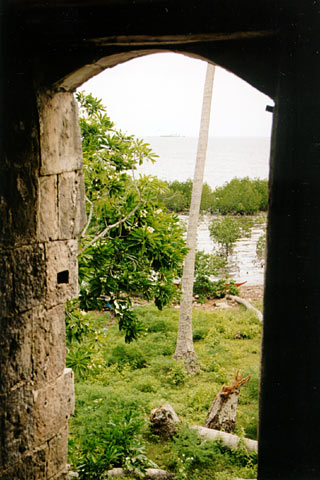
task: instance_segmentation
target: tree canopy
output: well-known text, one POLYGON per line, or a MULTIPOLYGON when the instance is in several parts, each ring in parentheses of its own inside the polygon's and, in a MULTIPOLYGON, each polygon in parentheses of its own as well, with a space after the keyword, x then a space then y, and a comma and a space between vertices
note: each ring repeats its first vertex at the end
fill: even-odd
POLYGON ((214 190, 211 201, 211 211, 215 213, 220 213, 223 215, 230 214, 251 215, 259 212, 260 211, 266 211, 268 207, 268 181, 256 178, 256 179, 246 178, 235 178, 214 190))
POLYGON ((158 200, 158 195, 167 188, 165 184, 156 178, 143 176, 135 179, 135 168, 144 161, 154 161, 156 156, 145 142, 117 130, 107 114, 102 102, 90 95, 78 92, 76 96, 80 107, 80 115, 88 222, 80 238, 79 259, 80 307, 85 310, 102 308, 106 301, 113 310, 119 321, 119 328, 124 331, 126 342, 136 338, 143 328, 132 308, 132 295, 138 295, 147 300, 154 299, 156 306, 160 309, 171 302, 178 293, 173 281, 180 271, 186 251, 182 228, 176 216, 168 211, 158 200))

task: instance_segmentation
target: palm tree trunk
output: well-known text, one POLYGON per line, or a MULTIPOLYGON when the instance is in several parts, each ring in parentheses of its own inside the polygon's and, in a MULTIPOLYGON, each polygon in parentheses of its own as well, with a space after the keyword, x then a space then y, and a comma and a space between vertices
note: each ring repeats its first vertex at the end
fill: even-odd
POLYGON ((202 109, 200 129, 193 185, 188 225, 187 238, 187 243, 188 253, 185 259, 182 280, 182 297, 180 305, 180 312, 177 342, 174 359, 184 359, 186 367, 189 372, 194 373, 198 371, 198 362, 193 343, 192 320, 192 309, 195 255, 197 240, 197 233, 202 191, 204 171, 206 159, 212 96, 213 84, 215 69, 214 65, 208 64, 205 82, 202 109))

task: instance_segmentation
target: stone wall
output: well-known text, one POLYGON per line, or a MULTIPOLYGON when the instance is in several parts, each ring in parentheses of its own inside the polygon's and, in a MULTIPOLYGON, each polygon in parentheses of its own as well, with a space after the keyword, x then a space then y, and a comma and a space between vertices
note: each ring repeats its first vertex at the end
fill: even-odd
POLYGON ((59 479, 67 478, 66 470, 68 419, 74 408, 73 372, 65 367, 65 331, 64 302, 76 296, 78 291, 77 266, 77 238, 85 222, 81 145, 78 118, 77 105, 71 93, 42 92, 31 106, 33 113, 26 122, 12 122, 12 127, 20 131, 20 136, 29 135, 28 148, 21 144, 21 163, 16 162, 20 145, 17 138, 15 157, 11 155, 14 146, 7 141, 6 156, 11 159, 11 168, 6 170, 5 161, 1 163, 1 187, 0 264, 2 283, 0 287, 0 425, 1 435, 0 478, 4 480, 59 479))

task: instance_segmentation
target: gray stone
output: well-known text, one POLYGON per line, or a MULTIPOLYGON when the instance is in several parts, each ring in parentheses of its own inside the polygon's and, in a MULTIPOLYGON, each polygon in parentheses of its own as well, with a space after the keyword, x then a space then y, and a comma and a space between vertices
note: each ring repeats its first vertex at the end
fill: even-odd
POLYGON ((39 106, 40 114, 39 118, 40 124, 41 162, 40 175, 48 175, 82 169, 82 155, 78 114, 78 108, 72 93, 59 92, 54 94, 43 94, 39 96, 39 106))
MULTIPOLYGON (((38 198, 38 185, 37 178, 39 169, 36 167, 27 167, 25 164, 18 169, 1 169, 2 156, 1 155, 0 166, 0 243, 6 246, 16 246, 25 244, 33 241, 36 233, 37 208, 38 198)), ((27 157, 24 152, 26 163, 27 157)))
POLYGON ((0 362, 1 366, 0 373, 0 394, 4 394, 12 388, 22 382, 30 379, 32 371, 32 338, 33 316, 33 310, 19 315, 0 319, 0 362))
POLYGON ((33 360, 33 381, 36 389, 42 387, 48 382, 52 382, 58 377, 62 375, 65 367, 65 312, 64 305, 59 305, 47 311, 41 307, 34 309, 33 314, 32 356, 33 360))
POLYGON ((61 239, 66 239, 75 238, 81 231, 86 221, 84 197, 84 182, 82 172, 67 172, 62 174, 58 175, 58 197, 59 219, 59 235, 61 239))
MULTIPOLYGON (((33 442, 33 396, 30 386, 24 385, 14 389, 6 395, 0 395, 0 420, 2 441, 5 448, 1 448, 0 468, 9 468, 20 461, 27 452, 31 449, 33 442)), ((21 479, 18 476, 13 478, 21 479)))
POLYGON ((59 433, 48 442, 49 450, 48 456, 47 473, 48 478, 50 478, 57 474, 61 475, 61 471, 65 472, 67 459, 68 441, 68 429, 66 425, 59 433))
POLYGON ((70 299, 75 298, 78 294, 78 266, 77 259, 78 245, 76 240, 71 240, 67 241, 49 242, 46 247, 47 259, 47 296, 46 303, 48 308, 65 302, 70 299), (59 274, 65 274, 66 275, 62 278, 63 282, 59 282, 59 274))
POLYGON ((74 411, 74 379, 72 369, 65 369, 63 374, 56 381, 39 390, 33 391, 34 399, 34 430, 35 444, 39 446, 44 442, 49 440, 53 436, 53 432, 60 432, 67 424, 67 420, 74 411))
POLYGON ((45 295, 46 275, 46 267, 45 250, 42 244, 33 245, 19 248, 13 251, 14 271, 14 290, 15 306, 17 311, 22 312, 30 310, 32 307, 37 306, 44 300, 45 295))
POLYGON ((14 304, 13 275, 13 264, 11 252, 0 252, 0 270, 1 274, 0 279, 0 318, 5 317, 11 314, 13 310, 14 304))
POLYGON ((3 473, 1 471, 1 480, 47 480, 47 445, 46 447, 37 449, 31 454, 24 456, 23 459, 14 465, 6 469, 3 473))
POLYGON ((38 237, 40 241, 55 240, 59 238, 58 221, 58 207, 57 184, 57 175, 49 175, 45 176, 39 177, 39 203, 38 226, 38 237))

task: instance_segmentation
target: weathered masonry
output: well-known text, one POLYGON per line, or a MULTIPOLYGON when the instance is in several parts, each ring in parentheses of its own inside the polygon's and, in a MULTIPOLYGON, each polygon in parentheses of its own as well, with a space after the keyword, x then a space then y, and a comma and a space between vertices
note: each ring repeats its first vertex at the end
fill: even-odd
POLYGON ((266 275, 259 439, 259 480, 315 480, 320 478, 320 293, 320 90, 320 0, 201 0, 190 2, 183 0, 10 0, 1 4, 1 63, 0 258, 0 478, 8 480, 66 480, 67 420, 73 409, 73 379, 71 371, 65 369, 64 320, 63 302, 77 294, 77 237, 84 222, 84 197, 81 167, 81 149, 76 106, 71 92, 85 80, 113 65, 147 53, 166 50, 197 56, 225 67, 275 99, 271 160, 267 271, 266 275))

